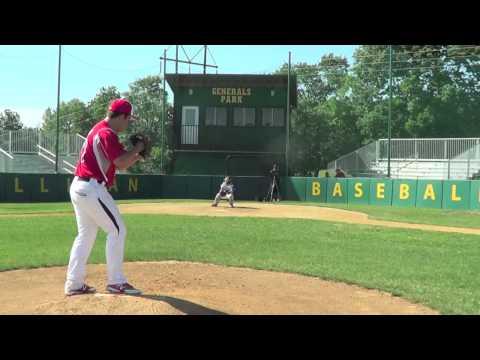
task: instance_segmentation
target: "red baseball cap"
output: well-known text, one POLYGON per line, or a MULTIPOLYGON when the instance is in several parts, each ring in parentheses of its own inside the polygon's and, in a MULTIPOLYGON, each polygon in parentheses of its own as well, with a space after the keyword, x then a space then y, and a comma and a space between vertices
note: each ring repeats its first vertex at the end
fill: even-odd
POLYGON ((108 110, 114 112, 126 114, 131 116, 132 120, 136 119, 135 118, 132 114, 132 106, 130 102, 125 99, 115 99, 110 105, 108 110))

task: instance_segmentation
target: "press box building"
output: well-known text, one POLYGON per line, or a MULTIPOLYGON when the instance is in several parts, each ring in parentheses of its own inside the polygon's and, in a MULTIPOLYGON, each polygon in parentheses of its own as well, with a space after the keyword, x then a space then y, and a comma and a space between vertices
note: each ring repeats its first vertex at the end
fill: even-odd
MULTIPOLYGON (((174 94, 174 157, 172 174, 238 175, 259 176, 266 175, 274 162, 279 163, 281 172, 285 174, 285 152, 287 132, 286 124, 288 75, 166 74, 166 80, 174 94)), ((296 78, 290 77, 290 107, 296 106, 296 78)))

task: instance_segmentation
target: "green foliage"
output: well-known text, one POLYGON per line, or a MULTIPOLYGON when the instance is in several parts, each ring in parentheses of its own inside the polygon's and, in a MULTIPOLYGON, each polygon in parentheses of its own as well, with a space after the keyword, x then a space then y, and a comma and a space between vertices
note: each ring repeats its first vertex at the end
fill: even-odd
MULTIPOLYGON (((318 63, 312 65, 301 63, 292 65, 292 73, 298 76, 298 107, 293 110, 291 118, 291 146, 290 161, 294 175, 315 174, 319 168, 326 167, 327 163, 379 138, 386 138, 389 109, 389 47, 384 45, 368 45, 358 47, 354 55, 354 63, 350 66, 345 58, 330 54, 322 57, 318 63)), ((393 49, 392 70, 392 137, 465 137, 480 136, 480 124, 477 119, 480 108, 479 96, 480 88, 480 47, 434 45, 394 45, 393 49)), ((276 73, 286 73, 288 65, 284 64, 276 73)))
MULTIPOLYGON (((422 46, 396 45, 393 48, 392 75, 392 137, 465 137, 478 136, 480 128, 476 117, 480 109, 478 100, 480 75, 478 67, 480 61, 478 48, 456 50, 457 46, 433 45, 422 46)), ((354 81, 353 93, 355 97, 355 105, 360 108, 358 123, 366 142, 386 135, 388 108, 388 46, 362 46, 355 52, 354 81)))
POLYGON ((168 103, 167 94, 163 93, 162 79, 158 76, 148 76, 134 82, 129 85, 129 91, 124 94, 134 105, 134 114, 139 119, 132 124, 124 135, 125 140, 133 133, 142 133, 148 135, 152 141, 152 150, 151 155, 145 162, 137 162, 129 171, 133 173, 143 173, 148 174, 161 172, 167 168, 172 158, 172 151, 170 147, 168 134, 173 131, 172 108, 168 103), (163 140, 165 147, 164 152, 162 149, 162 121, 165 125, 165 134, 163 140), (164 101, 168 110, 167 115, 167 119, 164 119, 163 107, 164 101), (164 168, 161 168, 163 156, 164 168))
POLYGON ((16 112, 9 109, 5 109, 4 111, 0 113, 0 131, 12 131, 19 130, 23 128, 23 125, 20 119, 20 115, 16 112))
MULTIPOLYGON (((69 101, 60 103, 59 130, 63 133, 70 133, 72 134, 77 133, 84 134, 83 130, 85 126, 84 124, 90 120, 90 114, 85 104, 78 99, 73 99, 69 101)), ((57 121, 57 111, 49 108, 48 107, 43 116, 42 130, 52 133, 56 133, 57 121)))
MULTIPOLYGON (((348 71, 349 67, 347 59, 330 54, 322 57, 318 64, 311 65, 300 63, 292 66, 292 72, 297 75, 298 83, 298 103, 291 115, 291 150, 290 154, 291 173, 300 176, 317 175, 319 169, 323 167, 339 153, 356 149, 361 143, 356 121, 357 120, 356 109, 351 97, 351 79, 348 71)), ((277 73, 287 73, 287 65, 284 65, 277 73)))
MULTIPOLYGON (((129 85, 129 90, 122 95, 115 86, 102 87, 91 101, 86 104, 78 99, 73 99, 67 102, 61 102, 59 122, 61 132, 78 133, 85 136, 92 127, 100 120, 106 117, 108 106, 112 100, 123 96, 132 103, 134 114, 139 120, 132 123, 125 133, 120 134, 121 141, 129 147, 128 138, 131 134, 139 132, 149 135, 153 143, 151 158, 144 162, 139 162, 128 170, 132 173, 161 173, 161 160, 163 156, 164 169, 168 169, 172 156, 171 145, 173 129, 173 108, 167 98, 163 96, 162 82, 159 76, 149 76, 137 80, 129 85), (164 154, 161 147, 162 141, 161 134, 161 124, 163 120, 163 101, 167 101, 167 118, 165 122, 165 148, 164 154)), ((43 116, 42 129, 49 132, 56 132, 57 120, 56 110, 47 108, 43 116)))
MULTIPOLYGON (((87 105, 78 99, 73 99, 67 102, 60 102, 59 123, 60 132, 69 133, 73 134, 78 133, 85 136, 94 124, 100 120, 106 117, 108 105, 113 100, 120 97, 120 93, 114 86, 109 87, 102 87, 92 100, 87 105)), ((56 109, 47 108, 43 116, 42 130, 49 132, 55 133, 57 124, 57 113, 56 109)))
POLYGON ((81 133, 84 137, 92 127, 96 123, 100 120, 106 117, 109 104, 115 99, 120 98, 121 94, 115 86, 111 86, 107 87, 102 87, 91 101, 87 105, 89 117, 86 121, 82 123, 81 133))

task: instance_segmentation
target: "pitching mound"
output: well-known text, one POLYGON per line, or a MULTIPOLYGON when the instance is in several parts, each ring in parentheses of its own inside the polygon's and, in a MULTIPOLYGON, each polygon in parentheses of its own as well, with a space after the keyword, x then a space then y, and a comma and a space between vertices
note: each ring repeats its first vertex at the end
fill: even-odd
POLYGON ((437 312, 386 293, 345 284, 326 281, 311 277, 291 274, 186 262, 166 261, 168 262, 138 262, 125 264, 125 271, 129 281, 145 293, 141 296, 119 296, 106 294, 104 290, 106 285, 106 265, 88 265, 87 283, 98 289, 98 294, 64 297, 63 290, 66 268, 61 267, 1 272, 0 314, 202 314, 437 314, 437 312))

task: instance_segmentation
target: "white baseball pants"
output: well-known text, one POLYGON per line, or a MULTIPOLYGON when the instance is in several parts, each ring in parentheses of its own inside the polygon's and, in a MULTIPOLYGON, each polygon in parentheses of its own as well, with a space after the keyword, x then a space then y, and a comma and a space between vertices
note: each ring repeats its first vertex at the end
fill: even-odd
POLYGON ((126 235, 126 228, 117 206, 105 186, 92 179, 88 182, 78 180, 75 176, 70 188, 70 196, 75 211, 78 230, 78 234, 71 250, 65 286, 65 293, 80 288, 85 283, 87 262, 95 241, 99 226, 107 233, 106 254, 108 284, 116 284, 128 282, 123 273, 124 246, 126 235))
POLYGON ((218 192, 215 197, 214 202, 215 205, 219 205, 218 204, 222 198, 228 200, 229 203, 232 207, 234 204, 234 198, 233 193, 229 193, 224 197, 222 197, 220 192, 218 192))

